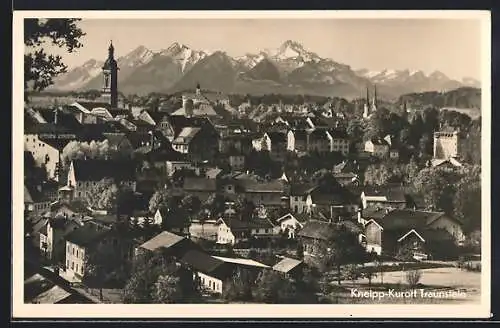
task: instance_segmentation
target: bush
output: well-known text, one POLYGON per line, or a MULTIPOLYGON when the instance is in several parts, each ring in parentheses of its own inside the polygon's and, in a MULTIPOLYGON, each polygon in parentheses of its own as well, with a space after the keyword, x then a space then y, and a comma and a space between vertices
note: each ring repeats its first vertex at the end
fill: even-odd
POLYGON ((422 272, 419 270, 411 270, 406 272, 406 281, 410 286, 411 287, 416 287, 419 282, 422 276, 422 272))

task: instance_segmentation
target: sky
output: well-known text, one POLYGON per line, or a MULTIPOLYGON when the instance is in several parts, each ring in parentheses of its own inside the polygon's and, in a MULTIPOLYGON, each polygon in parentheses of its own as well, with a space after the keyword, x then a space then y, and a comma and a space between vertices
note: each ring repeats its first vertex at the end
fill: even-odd
POLYGON ((115 49, 115 57, 121 57, 141 45, 155 51, 167 48, 174 42, 182 43, 194 49, 211 51, 222 50, 233 56, 240 56, 249 53, 257 53, 262 50, 277 48, 286 40, 293 40, 299 42, 308 50, 316 53, 323 58, 329 58, 357 69, 366 68, 370 70, 397 69, 421 70, 428 74, 436 70, 443 72, 451 78, 460 79, 467 76, 480 79, 481 63, 481 24, 479 20, 465 19, 344 19, 333 18, 329 19, 147 19, 84 19, 78 23, 86 35, 82 40, 84 47, 71 55, 53 47, 47 48, 49 52, 62 55, 66 64, 71 68, 82 64, 89 59, 105 60, 107 53, 107 48, 112 38, 115 49))

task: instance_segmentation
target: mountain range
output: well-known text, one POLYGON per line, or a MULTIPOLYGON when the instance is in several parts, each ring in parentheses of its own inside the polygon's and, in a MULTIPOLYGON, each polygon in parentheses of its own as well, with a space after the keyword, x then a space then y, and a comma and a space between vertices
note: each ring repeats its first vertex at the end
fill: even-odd
MULTIPOLYGON (((428 75, 421 71, 387 69, 380 71, 371 71, 367 69, 354 70, 349 66, 318 55, 306 49, 298 42, 288 40, 275 49, 263 50, 256 54, 248 54, 238 57, 232 57, 222 51, 211 52, 193 49, 177 42, 158 52, 154 52, 142 46, 117 59, 119 69, 118 80, 119 90, 125 94, 146 94, 150 92, 170 93, 194 88, 198 82, 203 89, 228 93, 253 94, 304 94, 353 98, 365 96, 367 87, 377 86, 377 94, 382 98, 394 99, 403 94, 430 91, 446 91, 465 86, 480 87, 479 81, 471 78, 465 78, 460 81, 451 79, 441 72, 436 71, 428 75)), ((81 91, 101 88, 103 80, 101 70, 104 61, 90 59, 82 65, 74 68, 56 78, 49 90, 70 91, 81 91)))

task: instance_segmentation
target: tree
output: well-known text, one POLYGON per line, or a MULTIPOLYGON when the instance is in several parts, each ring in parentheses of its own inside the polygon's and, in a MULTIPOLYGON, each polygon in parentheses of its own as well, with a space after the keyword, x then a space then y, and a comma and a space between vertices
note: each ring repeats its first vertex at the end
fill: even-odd
POLYGON ((62 73, 67 72, 67 66, 64 64, 60 55, 55 55, 46 54, 44 44, 51 44, 60 48, 65 48, 70 53, 83 46, 79 39, 86 34, 75 24, 81 19, 55 19, 24 19, 24 42, 25 46, 30 48, 30 51, 25 53, 24 58, 24 91, 31 89, 35 91, 41 91, 45 89, 53 83, 53 78, 62 73))
POLYGON ((193 275, 190 271, 177 266, 172 258, 167 257, 161 252, 154 252, 153 254, 144 256, 137 259, 131 276, 126 285, 123 291, 123 303, 178 303, 193 299, 199 296, 199 290, 196 284, 193 280, 193 275))
POLYGON ((362 273, 359 268, 358 265, 354 264, 349 264, 347 267, 347 276, 350 281, 351 279, 351 282, 354 286, 354 281, 361 277, 362 277, 362 273))
POLYGON ((97 247, 89 249, 85 252, 84 267, 84 273, 82 281, 85 285, 91 288, 99 288, 99 298, 101 302, 103 299, 103 287, 107 281, 108 275, 114 268, 114 261, 110 261, 109 252, 102 247, 98 246, 97 247))
POLYGON ((384 271, 383 263, 379 257, 377 256, 375 259, 375 265, 377 269, 378 274, 380 277, 381 281, 381 285, 385 284, 384 283, 383 281, 384 271))
POLYGON ((467 232, 471 232, 481 227, 481 206, 482 202, 481 197, 481 182, 480 171, 479 170, 471 170, 468 172, 464 172, 464 175, 456 185, 456 192, 453 201, 453 210, 454 216, 464 224, 464 230, 467 232))
POLYGON ((365 172, 365 176, 364 178, 365 184, 370 185, 379 186, 387 184, 387 183, 391 177, 394 172, 391 173, 385 165, 374 165, 372 164, 367 167, 365 172))
POLYGON ((248 269, 238 268, 228 281, 224 284, 225 288, 223 289, 222 296, 224 300, 229 301, 248 301, 252 300, 252 290, 255 285, 255 277, 248 269))
POLYGON ((107 210, 115 213, 117 209, 118 201, 121 191, 115 183, 113 179, 104 178, 95 185, 91 186, 88 191, 84 194, 83 199, 91 208, 96 209, 107 210))
POLYGON ((373 278, 376 277, 376 269, 374 266, 370 265, 371 266, 366 266, 364 271, 363 273, 363 277, 367 279, 368 279, 368 285, 371 286, 373 278))
POLYGON ((319 242, 317 246, 318 249, 323 258, 324 265, 328 268, 336 268, 337 274, 337 281, 340 286, 341 283, 341 266, 347 264, 362 263, 366 257, 366 253, 365 250, 359 242, 357 234, 356 234, 351 231, 344 225, 336 225, 334 228, 334 232, 327 240, 319 242))
POLYGON ((253 295, 255 300, 262 303, 291 303, 295 301, 296 291, 296 286, 288 280, 283 278, 278 272, 270 270, 266 270, 261 272, 257 280, 253 295))
POLYGON ((156 213, 157 210, 163 206, 168 207, 169 200, 170 196, 167 190, 163 188, 156 191, 155 192, 150 199, 148 208, 150 213, 156 213))
POLYGON ((422 271, 418 270, 410 270, 406 272, 405 277, 406 280, 410 287, 416 287, 419 282, 422 276, 422 271))
POLYGON ((159 275, 158 279, 154 285, 152 299, 154 303, 177 303, 182 297, 182 291, 180 287, 180 278, 172 275, 164 274, 166 275, 159 275))

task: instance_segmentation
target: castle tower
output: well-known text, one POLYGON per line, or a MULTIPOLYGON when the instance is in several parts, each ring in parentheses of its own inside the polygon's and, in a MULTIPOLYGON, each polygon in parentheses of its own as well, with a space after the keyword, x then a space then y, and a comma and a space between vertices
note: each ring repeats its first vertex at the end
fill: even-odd
POLYGON ((117 63, 114 57, 114 47, 111 40, 108 50, 108 57, 105 62, 102 68, 104 78, 102 92, 102 96, 109 99, 110 104, 112 108, 117 108, 118 102, 118 85, 117 81, 118 69, 117 63))

